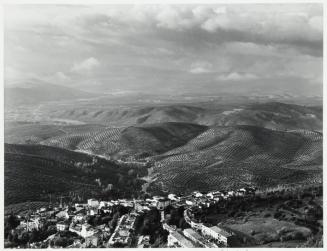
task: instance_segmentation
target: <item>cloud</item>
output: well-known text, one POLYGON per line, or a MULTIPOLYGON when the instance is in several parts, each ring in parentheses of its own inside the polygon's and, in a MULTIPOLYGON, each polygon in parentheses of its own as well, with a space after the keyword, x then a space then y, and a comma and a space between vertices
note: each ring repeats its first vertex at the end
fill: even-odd
POLYGON ((27 79, 39 79, 40 77, 39 75, 33 72, 24 72, 20 70, 10 66, 5 66, 4 71, 4 79, 5 85, 17 84, 16 83, 16 82, 23 81, 27 79))
POLYGON ((196 63, 192 63, 190 68, 189 72, 193 74, 199 74, 208 73, 212 72, 212 67, 213 67, 211 63, 207 62, 194 62, 196 63))
POLYGON ((234 81, 251 80, 256 79, 259 77, 254 74, 250 73, 230 72, 232 73, 223 74, 219 76, 216 78, 217 80, 226 81, 234 81))
POLYGON ((61 82, 66 82, 70 80, 70 76, 69 78, 65 73, 61 72, 57 72, 54 77, 56 77, 54 78, 61 82))
POLYGON ((8 71, 7 76, 19 75, 23 78, 28 76, 21 73, 33 73, 37 76, 45 76, 52 81, 65 84, 90 87, 90 83, 102 83, 104 88, 149 89, 167 82, 167 77, 177 88, 184 86, 191 88, 190 82, 203 83, 214 83, 218 80, 226 84, 229 80, 238 81, 245 79, 260 81, 263 76, 270 79, 295 76, 304 81, 311 79, 322 80, 322 5, 316 4, 255 4, 207 5, 138 5, 134 6, 120 5, 87 5, 83 6, 53 5, 5 6, 5 65, 18 69, 20 73, 8 71))
POLYGON ((321 16, 315 16, 309 19, 309 24, 312 28, 318 30, 316 31, 322 32, 323 30, 323 17, 321 16))
POLYGON ((80 73, 89 72, 96 68, 100 65, 100 63, 96 58, 92 57, 91 57, 87 59, 86 59, 81 62, 77 63, 74 63, 73 67, 71 69, 72 72, 80 73))

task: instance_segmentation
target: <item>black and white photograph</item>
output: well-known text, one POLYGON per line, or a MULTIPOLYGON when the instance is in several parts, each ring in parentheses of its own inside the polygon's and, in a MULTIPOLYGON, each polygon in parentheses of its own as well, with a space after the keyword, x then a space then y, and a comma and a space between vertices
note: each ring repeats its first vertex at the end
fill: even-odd
POLYGON ((7 3, 3 6, 3 133, 2 248, 10 249, 87 248, 217 248, 224 250, 231 248, 245 249, 260 248, 323 248, 323 84, 324 2, 264 2, 170 3, 96 3, 77 1, 73 3, 7 3))

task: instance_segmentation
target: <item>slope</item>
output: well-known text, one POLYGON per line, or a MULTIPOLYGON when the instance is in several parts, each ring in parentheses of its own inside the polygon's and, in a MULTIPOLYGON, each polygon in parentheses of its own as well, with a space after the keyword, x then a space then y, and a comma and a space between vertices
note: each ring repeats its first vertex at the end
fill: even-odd
POLYGON ((277 185, 306 182, 321 182, 322 176, 322 134, 317 132, 299 131, 286 132, 282 131, 275 131, 263 128, 251 126, 238 126, 226 127, 214 126, 182 146, 155 157, 156 163, 153 174, 153 182, 150 187, 151 191, 185 192, 197 189, 202 190, 236 188, 242 185, 254 185, 260 187, 272 187, 277 185))
POLYGON ((97 123, 116 127, 167 122, 175 122, 194 123, 208 126, 213 125, 229 126, 230 125, 250 125, 264 127, 272 129, 298 129, 321 130, 322 126, 322 108, 280 103, 278 102, 234 104, 224 105, 219 103, 211 102, 205 102, 201 103, 161 105, 141 106, 107 107, 90 106, 76 107, 67 107, 60 110, 53 110, 47 111, 52 117, 57 118, 71 119, 88 123, 97 123))
POLYGON ((78 197, 84 199, 91 196, 102 196, 109 184, 113 184, 113 188, 107 196, 115 196, 115 192, 121 195, 132 196, 140 190, 142 182, 137 179, 138 174, 140 177, 146 174, 146 170, 136 169, 131 173, 129 168, 120 166, 107 160, 80 153, 70 151, 58 148, 38 145, 19 145, 5 144, 5 192, 5 205, 30 201, 48 201, 50 193, 54 200, 60 195, 78 197))
POLYGON ((76 149, 91 152, 99 155, 123 157, 124 156, 133 156, 137 158, 142 158, 162 153, 184 144, 188 141, 204 131, 208 127, 199 125, 187 123, 183 123, 167 122, 169 123, 164 123, 140 126, 134 126, 123 128, 105 128, 95 132, 82 134, 74 133, 63 136, 54 137, 41 142, 41 144, 65 148, 74 150, 76 149))

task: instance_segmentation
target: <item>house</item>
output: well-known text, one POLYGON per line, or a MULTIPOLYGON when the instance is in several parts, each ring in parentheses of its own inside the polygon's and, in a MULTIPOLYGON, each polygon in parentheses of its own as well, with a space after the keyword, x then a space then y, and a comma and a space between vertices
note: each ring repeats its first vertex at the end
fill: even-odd
POLYGON ((90 209, 89 211, 88 209, 88 215, 89 215, 93 216, 98 214, 98 210, 94 209, 90 209))
POLYGON ((99 203, 100 204, 98 200, 92 199, 88 199, 87 203, 88 205, 88 206, 96 208, 99 207, 99 203))
POLYGON ((113 202, 107 201, 101 201, 99 204, 99 208, 109 208, 113 206, 115 204, 113 202))
POLYGON ((193 241, 193 242, 198 243, 202 246, 202 242, 204 242, 204 238, 194 230, 191 228, 186 228, 188 229, 184 229, 183 232, 184 236, 188 238, 193 241))
POLYGON ((206 196, 211 199, 213 199, 217 197, 221 197, 222 196, 221 192, 217 191, 213 191, 213 192, 206 193, 208 194, 206 196))
POLYGON ((72 223, 69 227, 69 231, 72 232, 77 233, 75 234, 81 235, 82 227, 82 225, 80 224, 74 224, 72 223))
POLYGON ((86 237, 85 240, 85 246, 88 247, 98 247, 100 244, 101 237, 99 233, 97 233, 91 236, 86 237))
POLYGON ((41 213, 46 211, 46 209, 47 208, 43 207, 41 208, 36 211, 37 213, 41 213))
POLYGON ((66 210, 62 210, 64 211, 61 211, 56 214, 56 218, 63 220, 65 220, 69 219, 69 215, 67 211, 66 210))
POLYGON ((20 225, 16 228, 25 229, 28 231, 37 230, 41 227, 41 223, 39 219, 37 218, 32 218, 34 219, 24 220, 20 221, 20 225))
POLYGON ((81 213, 76 214, 73 218, 72 221, 76 223, 76 222, 80 222, 84 221, 85 217, 85 215, 81 213))
POLYGON ((151 209, 149 208, 147 203, 143 201, 134 201, 134 210, 139 212, 142 211, 148 211, 151 209))
POLYGON ((158 200, 157 205, 156 205, 158 210, 163 210, 165 208, 170 205, 170 200, 169 200, 165 198, 162 198, 158 200))
POLYGON ((202 229, 202 225, 204 225, 200 222, 191 221, 191 227, 194 229, 201 230, 202 229))
POLYGON ((86 208, 88 205, 88 204, 75 203, 75 207, 76 211, 86 208))
POLYGON ((194 242, 198 244, 202 247, 211 248, 217 248, 218 246, 213 243, 212 243, 208 241, 202 236, 197 232, 191 228, 188 228, 183 230, 183 234, 188 238, 194 242))
POLYGON ((174 201, 178 201, 179 199, 176 194, 169 194, 168 197, 168 199, 174 201))
POLYGON ((150 238, 150 236, 148 235, 141 235, 138 239, 137 248, 146 248, 150 247, 150 242, 149 244, 150 238))
MULTIPOLYGON (((162 196, 154 196, 153 195, 152 200, 157 202, 162 199, 164 199, 164 197, 162 196)), ((150 198, 150 200, 151 200, 151 199, 150 198)))
POLYGON ((167 242, 168 247, 176 247, 189 248, 193 248, 197 247, 197 245, 187 238, 181 233, 178 231, 172 231, 174 232, 170 232, 168 236, 168 244, 167 242))
POLYGON ((227 195, 230 197, 232 197, 236 195, 237 194, 233 191, 228 191, 227 195))
POLYGON ((247 187, 245 188, 246 194, 253 195, 254 195, 257 189, 256 187, 247 187))
POLYGON ((202 227, 202 235, 213 239, 217 241, 218 243, 223 245, 225 246, 229 246, 231 243, 233 239, 234 235, 232 232, 229 232, 218 226, 213 226, 211 227, 205 225, 205 223, 202 227))
POLYGON ((195 191, 191 194, 195 197, 198 198, 203 197, 203 194, 202 193, 198 191, 195 191))
POLYGON ((188 205, 192 206, 194 204, 193 201, 189 200, 187 200, 184 202, 188 205))
POLYGON ((66 222, 62 221, 58 222, 56 225, 57 231, 64 231, 68 229, 68 224, 66 222))
POLYGON ((163 223, 163 229, 168 231, 169 232, 176 231, 177 227, 174 225, 168 225, 167 223, 163 223))
POLYGON ((85 223, 80 226, 82 226, 81 230, 80 235, 81 236, 84 238, 90 237, 91 236, 95 234, 95 229, 89 224, 85 223))

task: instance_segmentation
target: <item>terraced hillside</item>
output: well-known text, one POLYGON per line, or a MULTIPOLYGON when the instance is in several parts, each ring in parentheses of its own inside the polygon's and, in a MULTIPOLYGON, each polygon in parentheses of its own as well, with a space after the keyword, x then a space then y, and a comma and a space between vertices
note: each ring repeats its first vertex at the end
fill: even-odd
POLYGON ((296 131, 287 132, 283 131, 275 131, 259 127, 247 126, 223 127, 215 126, 210 128, 183 146, 174 149, 156 157, 156 164, 152 177, 153 181, 149 190, 156 191, 185 192, 197 189, 202 190, 236 188, 243 184, 253 185, 260 187, 271 187, 282 184, 309 182, 322 182, 322 134, 318 132, 296 131))
POLYGON ((65 133, 60 126, 54 125, 50 125, 37 123, 21 122, 15 122, 11 123, 5 123, 5 137, 4 141, 7 143, 20 144, 33 143, 35 144, 39 142, 48 138, 58 136, 66 134, 65 133))
MULTIPOLYGON (((140 180, 129 176, 127 167, 116 168, 112 162, 104 162, 99 166, 109 166, 109 169, 99 168, 104 173, 86 171, 89 176, 84 176, 85 170, 76 167, 77 162, 89 163, 89 155, 76 152, 86 152, 132 162, 149 158, 154 165, 149 177, 143 180, 149 181, 148 191, 156 192, 187 192, 195 189, 204 190, 234 188, 246 183, 260 187, 273 186, 284 184, 321 182, 322 176, 322 111, 321 107, 310 107, 273 102, 231 106, 220 106, 210 103, 187 105, 127 107, 120 109, 88 108, 69 110, 62 109, 54 112, 53 116, 59 119, 61 115, 70 119, 83 120, 90 124, 74 125, 67 125, 44 123, 11 122, 5 126, 5 142, 23 144, 19 146, 6 145, 6 177, 15 177, 15 167, 18 173, 36 175, 37 187, 41 187, 44 194, 48 193, 38 175, 46 162, 47 177, 54 177, 54 183, 61 176, 68 177, 77 171, 76 182, 84 179, 85 184, 96 185, 94 180, 98 177, 102 177, 122 191, 140 191, 140 180), (122 181, 129 183, 125 188, 122 181), (114 127, 113 123, 121 126, 114 127)), ((80 189, 68 186, 69 178, 59 181, 64 190, 78 190, 80 189)), ((30 186, 24 183, 23 177, 16 178, 26 189, 30 186)), ((20 189, 17 184, 11 190, 20 189)), ((24 193, 23 197, 30 196, 24 193)))
POLYGON ((186 123, 172 123, 165 123, 140 126, 133 126, 125 128, 110 128, 102 129, 96 132, 79 134, 69 134, 48 139, 39 143, 41 144, 65 148, 75 150, 81 150, 91 152, 99 155, 112 156, 126 156, 145 157, 159 154, 184 144, 188 141, 204 131, 208 127, 199 125, 186 123))
POLYGON ((84 135, 89 135, 107 127, 95 124, 75 125, 60 125, 48 123, 34 122, 21 122, 9 122, 5 123, 5 143, 16 144, 38 144, 43 141, 51 138, 71 136, 77 135, 81 137, 84 135))
POLYGON ((136 177, 146 175, 146 170, 136 169, 131 173, 129 168, 122 167, 112 162, 99 158, 92 157, 86 154, 74 152, 59 148, 37 145, 19 145, 5 144, 5 205, 29 201, 44 201, 49 199, 49 194, 52 194, 53 199, 60 195, 72 195, 81 197, 100 196, 110 183, 113 185, 111 189, 127 196, 131 196, 141 189, 142 182, 136 177))

